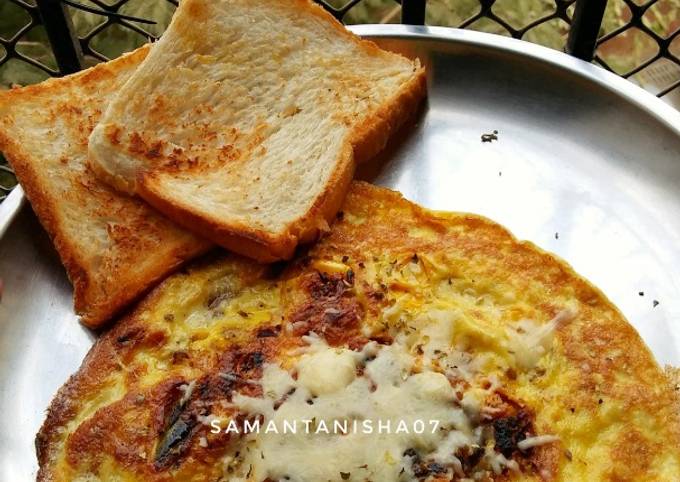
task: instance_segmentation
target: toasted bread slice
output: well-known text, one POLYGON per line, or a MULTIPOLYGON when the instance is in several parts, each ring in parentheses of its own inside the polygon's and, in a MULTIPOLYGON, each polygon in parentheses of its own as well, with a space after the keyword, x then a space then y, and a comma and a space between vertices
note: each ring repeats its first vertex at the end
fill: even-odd
POLYGON ((120 88, 148 53, 149 47, 144 47, 131 54, 68 77, 49 80, 38 85, 7 91, 0 94, 0 148, 14 169, 35 212, 52 239, 74 286, 75 309, 86 325, 96 328, 182 262, 206 250, 211 244, 179 228, 139 200, 122 195, 97 179, 86 161, 88 137, 111 96, 120 88))
POLYGON ((312 240, 340 208, 357 162, 376 154, 425 94, 425 74, 419 63, 386 51, 352 34, 320 7, 308 0, 183 0, 164 36, 110 105, 89 139, 90 156, 95 172, 117 188, 138 195, 177 222, 234 251, 265 262, 290 257, 298 243, 312 240))

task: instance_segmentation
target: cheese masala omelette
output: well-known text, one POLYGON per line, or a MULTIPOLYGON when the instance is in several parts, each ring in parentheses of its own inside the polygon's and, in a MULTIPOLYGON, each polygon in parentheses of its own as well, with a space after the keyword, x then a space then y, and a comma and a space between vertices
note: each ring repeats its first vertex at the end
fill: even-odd
POLYGON ((680 480, 680 425, 677 393, 635 331, 605 296, 561 261, 527 242, 520 242, 499 225, 475 215, 429 211, 407 201, 397 193, 356 181, 328 235, 290 262, 266 265, 217 252, 167 279, 96 342, 80 369, 57 394, 36 440, 42 482, 223 481, 676 481, 680 480))

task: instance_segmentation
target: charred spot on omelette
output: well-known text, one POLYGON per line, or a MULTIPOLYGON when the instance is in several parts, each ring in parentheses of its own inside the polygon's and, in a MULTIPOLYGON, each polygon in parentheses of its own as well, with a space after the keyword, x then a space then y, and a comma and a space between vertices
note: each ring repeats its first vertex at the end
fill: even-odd
POLYGON ((291 263, 264 266, 235 257, 213 256, 170 278, 96 343, 78 373, 58 392, 37 439, 41 481, 116 481, 441 480, 680 480, 680 433, 676 394, 634 330, 604 296, 562 262, 528 243, 519 242, 500 226, 475 215, 430 212, 402 199, 397 193, 356 182, 328 236, 291 263), (247 433, 246 426, 312 418, 315 430, 324 422, 404 421, 413 426, 420 419, 437 419, 440 425, 431 433, 328 433, 299 430, 296 434, 247 433))

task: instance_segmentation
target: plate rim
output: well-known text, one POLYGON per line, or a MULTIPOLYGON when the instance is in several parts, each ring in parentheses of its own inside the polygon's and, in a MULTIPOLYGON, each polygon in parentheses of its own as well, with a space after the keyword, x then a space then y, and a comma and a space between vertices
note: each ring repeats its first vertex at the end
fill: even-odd
POLYGON ((442 40, 450 42, 494 49, 533 60, 543 61, 553 66, 585 78, 599 86, 630 101, 637 107, 656 118, 680 136, 680 111, 664 102, 659 98, 630 81, 597 65, 580 59, 561 51, 526 41, 495 34, 449 27, 394 24, 361 24, 348 26, 349 30, 362 37, 412 39, 422 40, 427 39, 442 40))
MULTIPOLYGON (((680 112, 657 97, 631 82, 603 68, 554 49, 529 42, 500 35, 457 28, 434 26, 422 26, 398 24, 362 24, 346 26, 350 31, 362 37, 373 38, 422 39, 439 40, 494 49, 538 61, 542 61, 581 77, 603 88, 628 100, 639 109, 653 116, 680 137, 680 112)), ((4 236, 24 203, 26 197, 22 188, 19 183, 0 205, 0 240, 4 236)))
POLYGON ((24 191, 20 184, 17 184, 7 196, 4 201, 0 205, 0 240, 9 228, 12 222, 20 210, 24 203, 25 199, 24 191))

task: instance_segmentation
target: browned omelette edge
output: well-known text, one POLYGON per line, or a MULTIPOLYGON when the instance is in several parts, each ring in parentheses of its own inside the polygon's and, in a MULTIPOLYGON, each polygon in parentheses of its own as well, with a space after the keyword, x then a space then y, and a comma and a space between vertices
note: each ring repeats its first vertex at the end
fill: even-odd
MULTIPOLYGON (((360 182, 353 182, 346 202, 371 204, 370 210, 380 205, 408 210, 418 225, 428 225, 436 229, 454 219, 462 220, 481 235, 490 234, 485 242, 489 250, 505 242, 512 246, 515 262, 505 262, 505 266, 515 277, 524 276, 534 280, 539 279, 548 288, 554 289, 564 284, 574 287, 577 299, 601 310, 610 311, 613 316, 608 324, 596 323, 575 333, 569 333, 569 323, 559 326, 557 334, 570 365, 582 375, 584 396, 592 397, 592 376, 608 371, 606 357, 600 356, 599 343, 603 341, 624 345, 630 362, 636 363, 637 374, 648 383, 640 387, 641 393, 634 395, 649 413, 658 414, 658 409, 668 416, 666 422, 669 434, 680 444, 680 418, 676 410, 680 407, 680 398, 671 388, 671 380, 663 372, 637 332, 625 319, 621 313, 600 290, 574 272, 566 262, 526 241, 518 241, 507 229, 481 216, 469 214, 444 213, 429 211, 406 200, 399 193, 360 182), (650 386, 659 388, 661 396, 645 393, 650 386), (611 330, 613 322, 617 329, 611 330), (586 357, 585 352, 594 352, 586 357)), ((58 432, 74 414, 74 401, 78 398, 79 387, 95 380, 110 369, 116 357, 115 340, 137 321, 138 315, 148 308, 152 307, 164 289, 164 283, 159 286, 130 313, 96 342, 86 357, 81 367, 58 392, 47 411, 47 417, 36 437, 36 448, 40 467, 37 478, 39 482, 52 482, 49 464, 58 432)), ((642 455, 650 450, 634 433, 625 435, 625 440, 616 440, 627 444, 615 454, 617 464, 640 464, 642 455)), ((361 242, 347 247, 348 254, 362 251, 361 242)), ((583 400, 579 406, 587 408, 598 401, 583 400)), ((320 243, 320 249, 323 254, 324 245, 320 243)), ((675 440, 667 440, 671 445, 675 440)))

